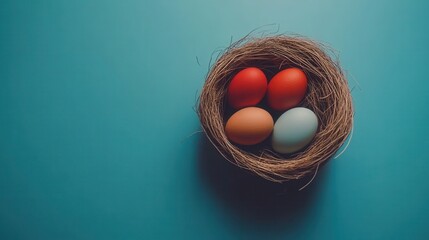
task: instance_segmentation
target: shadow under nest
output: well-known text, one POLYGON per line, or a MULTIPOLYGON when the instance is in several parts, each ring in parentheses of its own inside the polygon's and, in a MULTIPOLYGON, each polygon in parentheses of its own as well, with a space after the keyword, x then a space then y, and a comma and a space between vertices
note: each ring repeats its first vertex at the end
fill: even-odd
POLYGON ((317 193, 320 186, 323 182, 323 170, 317 174, 317 180, 301 191, 298 190, 311 180, 311 176, 297 180, 280 183, 272 182, 262 178, 250 171, 238 167, 229 162, 217 151, 204 134, 202 134, 199 139, 198 166, 200 177, 202 181, 209 189, 216 199, 229 211, 233 213, 240 218, 257 224, 279 222, 293 222, 304 214, 312 203, 317 193))

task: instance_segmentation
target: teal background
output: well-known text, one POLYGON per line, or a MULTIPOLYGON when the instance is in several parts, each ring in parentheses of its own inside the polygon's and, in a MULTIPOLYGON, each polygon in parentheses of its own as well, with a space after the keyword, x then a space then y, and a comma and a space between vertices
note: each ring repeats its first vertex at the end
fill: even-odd
POLYGON ((4 1, 0 1, 0 239, 314 239, 428 239, 429 193, 428 175, 429 161, 428 57, 429 52, 428 1, 348 1, 338 0, 316 1, 132 1, 86 0, 64 1, 4 1), (193 108, 207 72, 212 53, 256 28, 267 24, 260 31, 302 34, 328 44, 336 49, 349 78, 355 105, 355 131, 350 145, 345 153, 325 166, 310 186, 297 194, 292 186, 272 185, 223 161, 199 131, 199 122, 193 108))

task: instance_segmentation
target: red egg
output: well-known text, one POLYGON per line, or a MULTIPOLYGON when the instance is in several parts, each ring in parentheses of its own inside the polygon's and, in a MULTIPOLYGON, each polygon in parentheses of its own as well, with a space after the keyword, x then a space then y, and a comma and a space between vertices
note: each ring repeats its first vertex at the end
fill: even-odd
POLYGON ((288 68, 277 73, 270 81, 268 85, 267 101, 269 106, 274 110, 283 111, 292 108, 296 106, 301 102, 305 95, 307 90, 307 78, 305 74, 301 69, 295 68, 288 68))
POLYGON ((242 70, 235 75, 231 81, 228 87, 227 92, 227 98, 230 105, 233 109, 238 109, 246 107, 253 106, 259 103, 263 98, 266 92, 267 88, 267 79, 264 73, 259 69, 254 67, 250 67, 242 70))

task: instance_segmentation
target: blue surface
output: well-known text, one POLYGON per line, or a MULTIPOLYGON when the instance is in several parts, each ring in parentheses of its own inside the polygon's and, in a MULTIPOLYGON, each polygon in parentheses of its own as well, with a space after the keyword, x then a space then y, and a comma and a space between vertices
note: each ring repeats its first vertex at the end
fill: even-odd
MULTIPOLYGON (((2 0, 0 7, 0 239, 272 239, 428 239, 429 193, 428 175, 429 163, 429 107, 427 57, 429 53, 428 1, 307 1, 162 1, 12 1, 2 0), (299 33, 329 44, 338 51, 342 65, 347 71, 353 91, 356 114, 353 140, 346 152, 323 168, 313 184, 298 194, 293 194, 286 188, 270 185, 223 162, 200 133, 190 135, 200 129, 198 119, 192 108, 205 76, 212 52, 229 44, 231 35, 234 41, 255 28, 272 23, 278 24, 281 32, 299 33)), ((263 28, 275 32, 277 26, 263 28)))

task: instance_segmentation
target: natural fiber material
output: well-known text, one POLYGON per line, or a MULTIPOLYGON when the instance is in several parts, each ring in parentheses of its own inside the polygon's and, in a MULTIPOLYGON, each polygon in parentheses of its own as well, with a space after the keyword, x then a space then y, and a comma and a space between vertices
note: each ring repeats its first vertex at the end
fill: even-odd
MULTIPOLYGON (((353 112, 351 94, 345 77, 338 63, 332 59, 326 52, 327 48, 311 40, 301 37, 279 35, 270 37, 258 38, 244 38, 233 44, 223 52, 213 65, 207 77, 199 99, 198 112, 203 129, 210 140, 221 154, 228 160, 240 167, 247 169, 271 181, 281 182, 293 179, 298 179, 315 173, 320 165, 332 157, 345 141, 352 128, 353 112), (226 93, 229 82, 236 73, 244 68, 253 66, 263 70, 269 79, 276 73, 288 67, 299 67, 306 73, 308 80, 308 90, 305 98, 300 105, 308 108, 315 112, 319 120, 319 128, 313 140, 304 150, 292 155, 283 155, 274 153, 269 142, 253 148, 243 148, 230 142, 224 133, 224 127, 230 113, 226 101, 226 93)), ((277 113, 272 113, 275 118, 277 113)))

